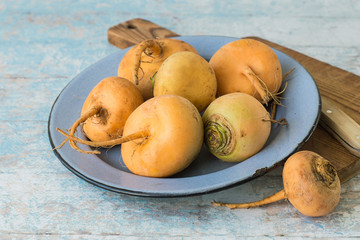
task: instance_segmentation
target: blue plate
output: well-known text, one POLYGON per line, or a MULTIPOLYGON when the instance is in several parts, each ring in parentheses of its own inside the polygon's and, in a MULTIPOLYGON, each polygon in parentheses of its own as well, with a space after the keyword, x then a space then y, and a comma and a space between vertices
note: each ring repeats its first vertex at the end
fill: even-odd
MULTIPOLYGON (((198 157, 187 169, 169 178, 152 178, 139 176, 131 173, 124 164, 120 152, 120 146, 102 150, 102 155, 92 155, 82 154, 74 150, 67 144, 60 149, 54 150, 55 154, 68 169, 81 178, 95 185, 112 191, 134 195, 158 197, 166 197, 187 196, 212 192, 242 183, 261 175, 276 166, 301 147, 311 135, 318 123, 321 104, 319 92, 311 75, 296 61, 282 52, 274 49, 281 63, 283 74, 295 67, 295 71, 288 76, 288 86, 283 95, 282 104, 286 107, 279 107, 277 111, 277 119, 286 118, 288 125, 283 127, 273 124, 270 136, 264 148, 256 155, 240 163, 229 163, 223 162, 211 155, 204 146, 198 157)), ((52 147, 59 146, 65 137, 57 132, 55 128, 68 129, 80 115, 82 105, 92 88, 105 77, 116 76, 119 64, 127 49, 117 52, 97 62, 76 76, 62 91, 54 103, 49 117, 48 128, 49 137, 52 147)), ((200 55, 208 60, 222 45, 238 39, 229 37, 209 36, 187 36, 178 38, 185 41, 196 48, 200 55)), ((80 146, 87 151, 91 149, 87 146, 80 146)), ((80 132, 78 137, 85 138, 80 132)))

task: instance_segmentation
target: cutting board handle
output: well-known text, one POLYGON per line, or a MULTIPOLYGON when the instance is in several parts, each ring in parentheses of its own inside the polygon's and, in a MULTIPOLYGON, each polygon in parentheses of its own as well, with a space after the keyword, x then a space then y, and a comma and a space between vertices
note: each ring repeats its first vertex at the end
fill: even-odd
POLYGON ((112 27, 108 29, 108 41, 113 45, 122 49, 135 45, 146 39, 165 38, 175 37, 179 35, 154 23, 151 22, 144 19, 137 18, 119 24, 112 27))

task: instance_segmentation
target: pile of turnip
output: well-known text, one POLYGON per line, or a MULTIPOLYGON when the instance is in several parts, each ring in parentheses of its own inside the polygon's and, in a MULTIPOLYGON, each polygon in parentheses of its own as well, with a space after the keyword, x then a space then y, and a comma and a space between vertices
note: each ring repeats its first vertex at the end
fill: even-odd
MULTIPOLYGON (((134 174, 149 177, 166 177, 176 174, 189 166, 199 154, 203 144, 219 161, 236 162, 244 161, 261 151, 269 137, 272 123, 287 125, 285 118, 276 122, 273 108, 271 117, 266 107, 269 103, 279 104, 278 97, 283 80, 281 66, 276 54, 269 46, 256 40, 244 39, 233 41, 221 47, 212 57, 208 63, 191 45, 183 41, 174 39, 148 39, 130 49, 119 63, 118 76, 112 76, 99 81, 86 98, 79 118, 67 132, 57 128, 66 138, 60 147, 68 141, 73 149, 86 154, 99 154, 99 150, 86 151, 79 148, 78 143, 94 147, 111 147, 121 144, 121 155, 126 166, 134 174), (80 125, 87 139, 80 139, 74 135, 80 125)), ((275 196, 287 199, 303 214, 311 216, 321 216, 333 210, 339 201, 340 185, 336 172, 329 162, 314 153, 295 153, 285 164, 283 176, 285 189, 275 196)), ((245 204, 236 204, 212 203, 219 206, 227 206, 233 208, 258 206, 271 201, 265 200, 260 202, 245 204)))

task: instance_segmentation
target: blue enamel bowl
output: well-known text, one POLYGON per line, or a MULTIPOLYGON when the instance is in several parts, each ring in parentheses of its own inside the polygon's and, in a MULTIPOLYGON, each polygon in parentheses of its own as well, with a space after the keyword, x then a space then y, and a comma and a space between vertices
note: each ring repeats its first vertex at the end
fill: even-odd
MULTIPOLYGON (((318 89, 312 77, 305 68, 286 54, 274 49, 281 63, 282 72, 286 73, 295 67, 294 71, 287 77, 288 85, 283 95, 282 103, 285 107, 279 106, 277 110, 277 119, 286 118, 288 125, 283 127, 273 123, 270 136, 265 146, 259 153, 240 163, 227 163, 221 161, 209 153, 205 146, 202 149, 195 161, 185 170, 171 177, 165 178, 152 178, 135 175, 128 170, 123 162, 120 150, 121 146, 117 146, 110 149, 104 149, 100 155, 94 155, 82 154, 74 150, 67 144, 54 152, 58 159, 73 173, 79 177, 97 186, 111 191, 133 195, 157 197, 171 197, 188 196, 209 193, 246 182, 265 173, 279 164, 302 146, 312 134, 319 120, 321 103, 318 89)), ((54 103, 49 116, 48 127, 49 140, 53 148, 61 144, 65 137, 57 132, 55 128, 68 129, 80 115, 82 106, 89 93, 96 84, 104 78, 111 76, 116 76, 119 63, 128 49, 117 52, 99 61, 86 69, 77 76, 63 89, 54 103)), ((194 46, 199 54, 208 60, 222 45, 238 39, 236 38, 215 36, 186 36, 178 38, 194 46)), ((86 146, 80 146, 87 151, 91 149, 86 146)), ((85 138, 80 131, 78 137, 85 138)))

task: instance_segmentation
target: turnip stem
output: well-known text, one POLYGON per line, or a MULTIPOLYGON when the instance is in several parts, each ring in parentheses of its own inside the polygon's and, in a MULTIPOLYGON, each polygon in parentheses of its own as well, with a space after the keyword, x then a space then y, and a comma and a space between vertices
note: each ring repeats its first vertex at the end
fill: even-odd
POLYGON ((215 206, 222 206, 227 207, 232 209, 241 208, 252 208, 261 206, 267 204, 275 202, 281 200, 286 199, 287 197, 285 192, 284 189, 271 196, 261 200, 253 202, 247 203, 242 203, 236 204, 217 202, 213 201, 211 204, 215 206))
POLYGON ((260 96, 263 102, 263 103, 267 103, 270 99, 269 97, 270 93, 263 81, 260 78, 260 77, 256 75, 252 69, 248 66, 244 69, 244 74, 250 81, 254 87, 257 92, 260 96))
POLYGON ((58 131, 65 136, 70 140, 73 141, 90 146, 95 147, 106 147, 118 145, 127 142, 138 139, 145 138, 149 137, 150 133, 147 129, 119 138, 105 141, 90 141, 81 139, 71 135, 58 128, 57 127, 57 131, 58 131))
POLYGON ((133 80, 137 86, 139 84, 138 73, 139 67, 140 69, 141 60, 141 56, 144 51, 148 56, 152 56, 152 53, 157 53, 154 55, 159 55, 157 56, 161 57, 163 53, 163 49, 160 43, 155 39, 147 39, 149 40, 145 40, 139 44, 138 48, 135 54, 134 55, 134 61, 133 76, 133 80), (151 49, 151 53, 146 53, 146 49, 151 49))

